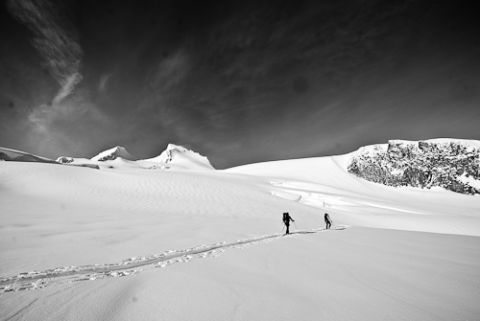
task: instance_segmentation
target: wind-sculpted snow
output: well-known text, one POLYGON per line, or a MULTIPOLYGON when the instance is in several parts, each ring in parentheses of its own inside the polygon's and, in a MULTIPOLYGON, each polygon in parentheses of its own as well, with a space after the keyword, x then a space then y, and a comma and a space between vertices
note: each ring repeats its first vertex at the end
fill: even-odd
MULTIPOLYGON (((239 248, 257 243, 271 240, 285 236, 284 234, 272 234, 243 240, 239 240, 232 242, 221 242, 209 245, 202 245, 197 247, 181 250, 170 250, 157 254, 148 256, 132 257, 117 263, 58 267, 41 271, 37 271, 23 272, 11 277, 4 277, 0 278, 0 293, 4 293, 29 290, 41 289, 53 283, 67 283, 100 279, 111 277, 122 277, 134 275, 148 268, 164 268, 170 265, 178 263, 186 263, 193 259, 212 257, 218 256, 226 250, 232 248, 239 248)), ((312 230, 293 231, 290 235, 310 234, 324 231, 324 229, 314 229, 312 230)), ((339 225, 331 228, 331 230, 343 230, 349 226, 339 225)))
POLYGON ((7 161, 28 162, 51 163, 55 163, 55 161, 50 159, 32 154, 22 151, 12 149, 8 148, 0 147, 0 161, 7 161))
POLYGON ((355 153, 348 167, 349 172, 370 181, 391 186, 408 186, 424 188, 441 187, 456 192, 466 194, 473 194, 480 193, 478 186, 480 179, 480 145, 477 141, 447 140, 438 140, 417 142, 401 141, 390 141, 388 147, 383 145, 377 145, 370 148, 365 147, 355 153))

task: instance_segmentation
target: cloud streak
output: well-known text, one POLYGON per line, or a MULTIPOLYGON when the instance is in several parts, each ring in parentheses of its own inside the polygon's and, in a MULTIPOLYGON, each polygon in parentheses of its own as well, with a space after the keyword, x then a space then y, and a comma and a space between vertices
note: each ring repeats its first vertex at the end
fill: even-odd
POLYGON ((74 35, 63 26, 59 15, 53 3, 45 0, 9 0, 8 5, 9 11, 19 20, 25 24, 35 35, 33 42, 34 46, 43 59, 48 70, 51 75, 57 82, 60 86, 60 88, 52 100, 52 104, 59 104, 66 98, 73 93, 76 87, 82 80, 82 76, 80 72, 80 67, 83 54, 82 49, 75 39, 74 35))

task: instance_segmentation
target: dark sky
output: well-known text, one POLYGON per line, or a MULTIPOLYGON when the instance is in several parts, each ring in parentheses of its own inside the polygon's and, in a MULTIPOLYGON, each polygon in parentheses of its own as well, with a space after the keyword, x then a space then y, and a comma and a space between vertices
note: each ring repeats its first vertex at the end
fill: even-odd
POLYGON ((261 161, 345 153, 365 144, 385 142, 393 138, 414 140, 438 137, 448 137, 480 139, 480 7, 473 1, 397 1, 393 0, 321 1, 125 1, 14 0, 3 2, 0 14, 0 145, 55 158, 61 155, 90 157, 105 148, 120 144, 139 157, 156 156, 171 142, 186 146, 207 155, 215 167, 220 168, 261 161))

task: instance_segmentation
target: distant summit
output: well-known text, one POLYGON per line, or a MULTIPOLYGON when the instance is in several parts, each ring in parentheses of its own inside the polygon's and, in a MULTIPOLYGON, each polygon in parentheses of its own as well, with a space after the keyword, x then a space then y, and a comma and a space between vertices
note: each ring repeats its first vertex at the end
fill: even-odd
POLYGON ((167 170, 214 170, 207 157, 201 155, 180 145, 168 144, 167 148, 159 155, 155 157, 146 159, 138 160, 127 151, 125 147, 118 146, 108 149, 89 159, 63 156, 58 158, 56 162, 68 165, 82 166, 107 169, 122 168, 156 169, 167 170))
POLYGON ((159 155, 155 157, 136 161, 142 164, 150 164, 154 168, 171 169, 194 170, 212 170, 214 169, 207 157, 203 156, 198 153, 188 149, 182 146, 173 144, 168 144, 167 148, 159 155))
POLYGON ((125 147, 120 146, 116 146, 112 148, 107 150, 106 150, 91 158, 91 160, 96 161, 105 162, 103 161, 113 160, 118 158, 122 158, 128 160, 133 160, 134 158, 126 149, 125 147))

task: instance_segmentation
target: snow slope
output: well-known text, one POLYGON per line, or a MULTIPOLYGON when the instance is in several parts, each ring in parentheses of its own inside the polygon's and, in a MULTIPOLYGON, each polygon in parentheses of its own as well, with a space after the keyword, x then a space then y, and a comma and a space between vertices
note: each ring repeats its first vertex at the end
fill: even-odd
POLYGON ((3 160, 7 161, 28 162, 35 162, 50 163, 54 163, 56 162, 52 160, 47 158, 35 155, 25 152, 13 149, 8 148, 0 147, 0 161, 3 160))
POLYGON ((187 171, 174 168, 165 171, 146 170, 133 161, 118 158, 98 170, 69 166, 54 166, 38 163, 0 162, 0 320, 356 320, 475 320, 480 314, 478 289, 480 277, 480 197, 457 194, 442 190, 424 190, 387 187, 365 181, 345 172, 349 155, 252 164, 223 171, 187 171), (295 220, 292 236, 283 237, 282 214, 288 210, 295 220), (336 230, 323 231, 323 214, 326 210, 331 214, 336 230))
POLYGON ((237 167, 225 171, 229 173, 246 174, 266 178, 272 185, 272 195, 317 208, 323 212, 327 211, 345 223, 360 226, 452 234, 480 236, 480 196, 462 195, 441 189, 431 190, 425 190, 409 187, 390 187, 366 181, 347 172, 346 168, 351 158, 352 154, 338 156, 311 158, 261 163, 237 167))
POLYGON ((391 145, 406 146, 410 146, 414 147, 418 146, 419 142, 424 143, 435 145, 441 148, 448 148, 450 144, 454 144, 466 147, 469 150, 476 150, 480 149, 480 140, 459 139, 447 138, 437 138, 433 139, 430 139, 418 141, 414 141, 397 139, 393 139, 388 141, 388 143, 380 144, 369 145, 361 147, 357 150, 351 153, 351 155, 364 154, 374 154, 380 152, 386 152, 390 144, 391 145))
MULTIPOLYGON (((442 145, 446 146, 452 143, 459 145, 476 149, 480 149, 480 141, 478 140, 461 139, 447 138, 434 138, 436 139, 431 139, 420 141, 423 142, 433 144, 441 146, 442 145)), ((418 144, 418 141, 401 140, 397 139, 398 140, 389 140, 389 143, 393 144, 416 145, 418 144)))

